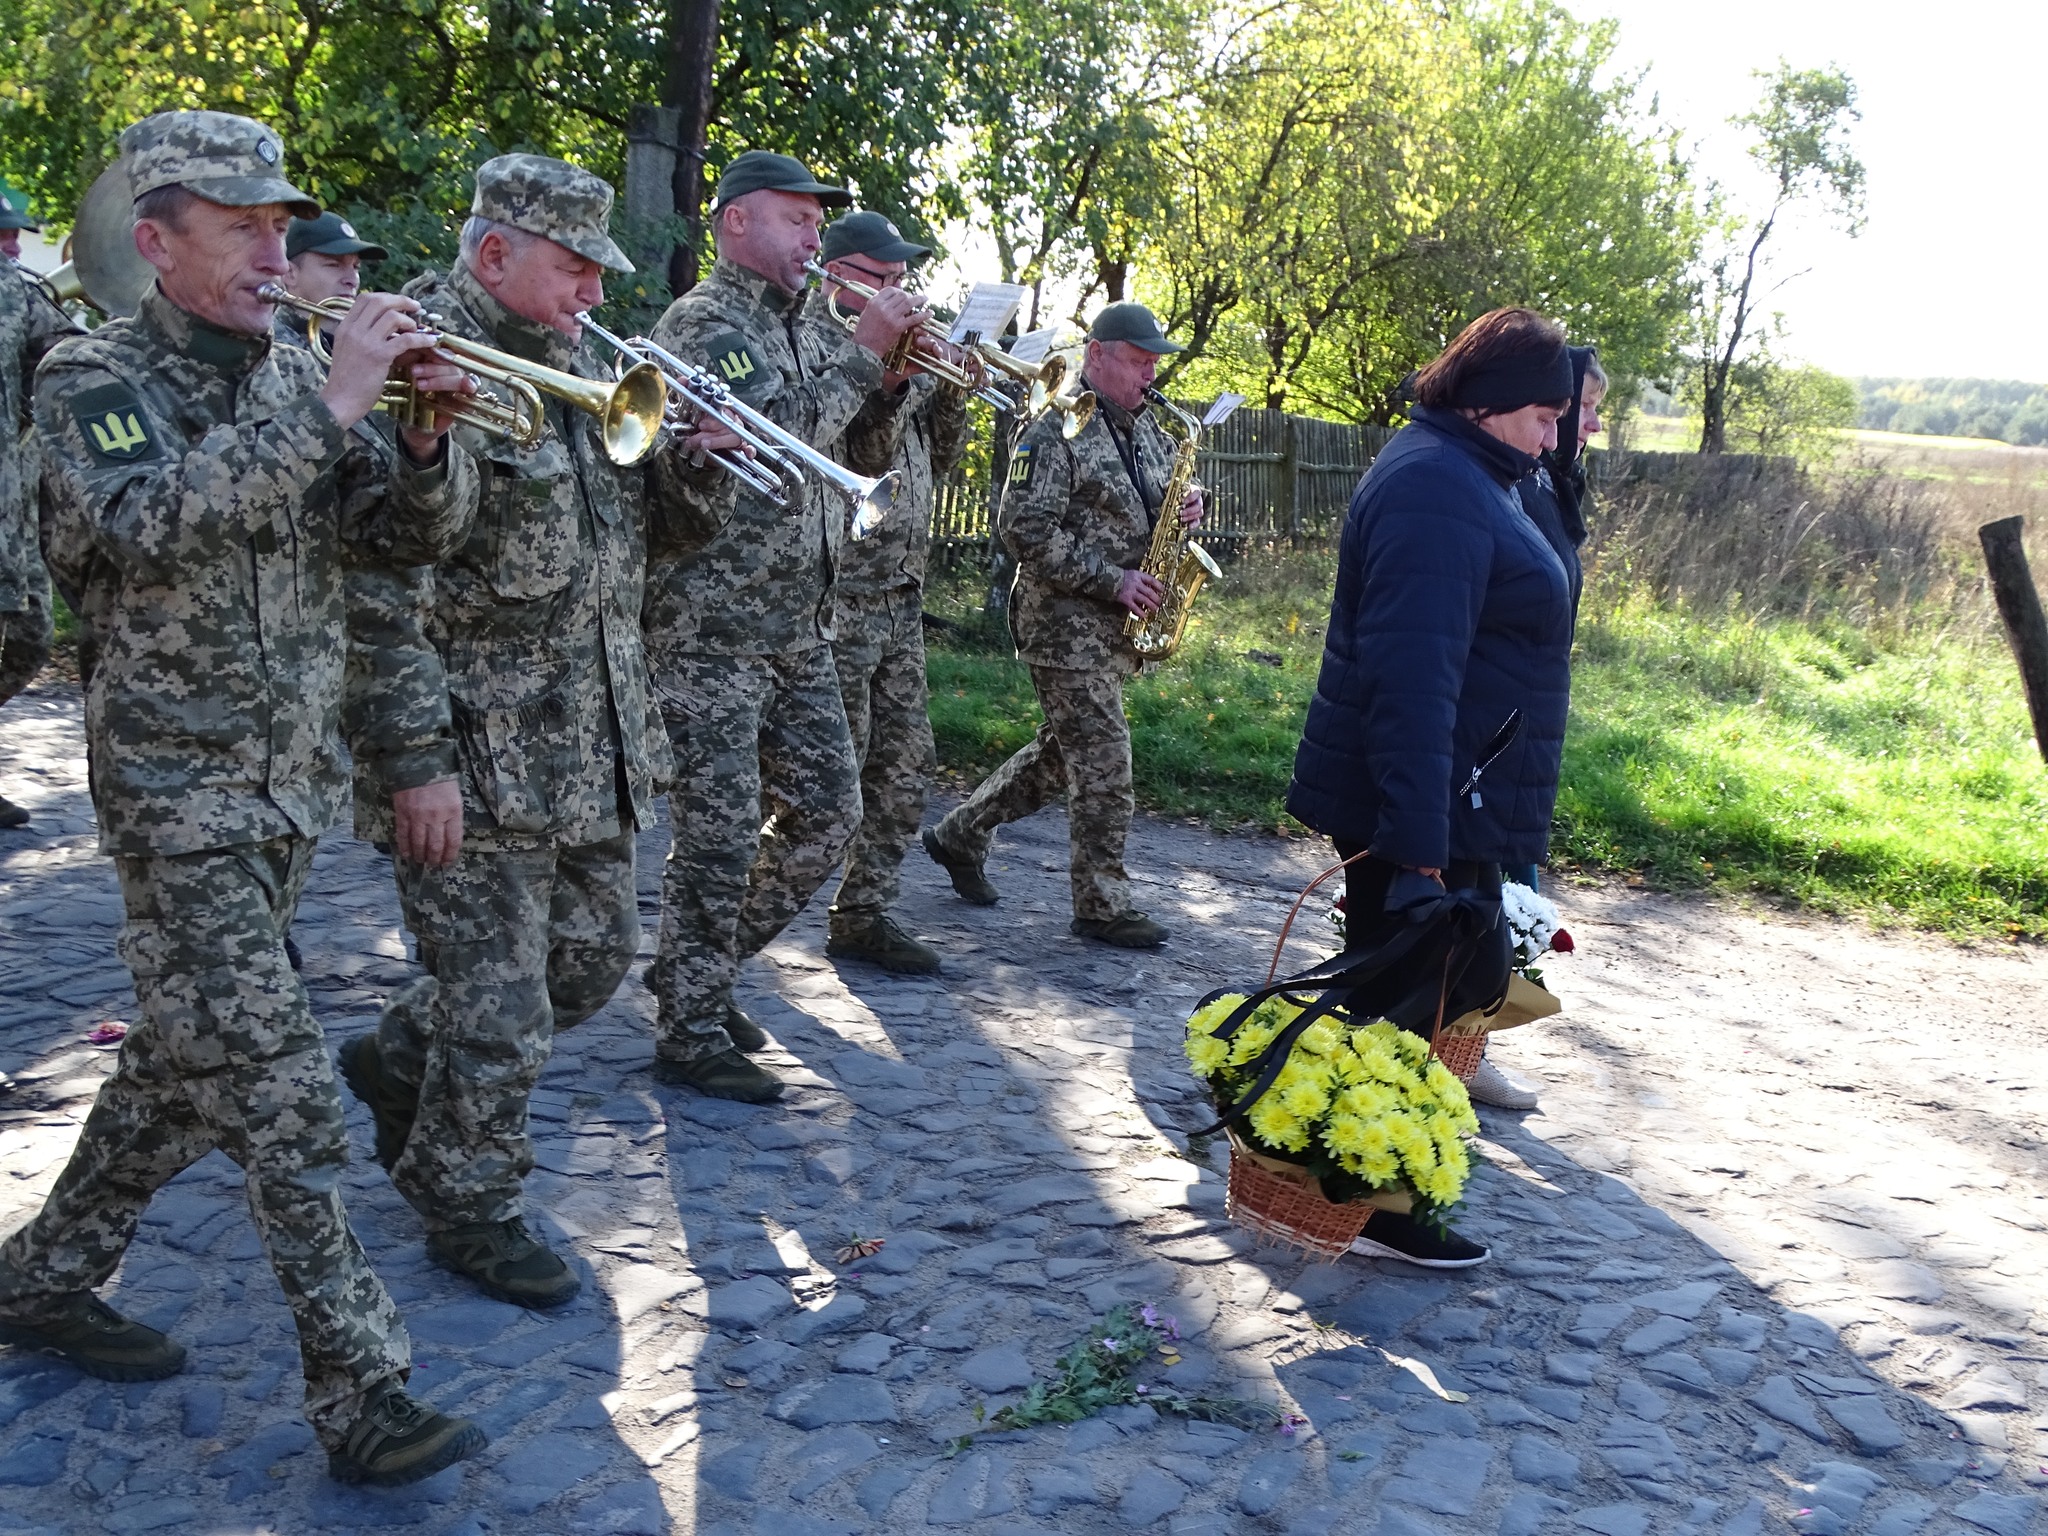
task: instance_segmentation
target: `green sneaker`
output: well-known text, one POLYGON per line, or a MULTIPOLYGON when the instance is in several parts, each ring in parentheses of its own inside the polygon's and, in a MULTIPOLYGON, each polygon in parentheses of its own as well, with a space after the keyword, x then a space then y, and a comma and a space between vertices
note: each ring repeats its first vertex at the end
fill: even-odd
POLYGON ((354 1096, 372 1111, 375 1131, 375 1157, 388 1173, 401 1156, 417 1115, 418 1090, 383 1073, 374 1031, 367 1032, 344 1044, 337 1053, 342 1076, 354 1096))
POLYGON ((427 1234, 428 1254, 441 1265, 472 1280, 486 1294, 515 1305, 539 1309, 558 1307, 577 1296, 581 1282, 560 1257, 533 1236, 519 1217, 508 1221, 475 1223, 427 1234))
POLYGON ((467 1419, 449 1418, 392 1385, 373 1398, 345 1433, 342 1447, 329 1454, 329 1475, 340 1482, 391 1486, 414 1483, 480 1452, 489 1442, 484 1430, 467 1419))
POLYGON ((904 931, 892 918, 886 915, 867 919, 852 918, 843 921, 835 916, 831 921, 825 953, 830 957, 866 960, 894 973, 905 974, 934 974, 942 968, 939 954, 904 931))
POLYGON ((1078 936, 1126 949, 1148 949, 1160 947, 1169 938, 1169 930, 1143 913, 1132 911, 1104 920, 1074 918, 1070 924, 1070 931, 1078 936))
POLYGON ((972 904, 991 907, 999 901, 999 893, 986 876, 983 861, 958 852, 946 846, 938 836, 936 828, 925 828, 921 834, 922 846, 932 859, 946 869, 957 894, 972 904))
POLYGON ((89 1376, 116 1382, 143 1382, 167 1378, 183 1370, 186 1350, 158 1330, 122 1317, 90 1291, 77 1291, 54 1300, 42 1321, 0 1318, 0 1341, 58 1356, 89 1376))
POLYGON ((656 1055, 652 1072, 657 1081, 672 1086, 689 1086, 708 1096, 752 1103, 765 1103, 780 1098, 785 1087, 777 1077, 749 1060, 737 1050, 728 1050, 693 1061, 676 1061, 656 1055))
POLYGON ((729 1003, 724 1026, 735 1047, 742 1052, 751 1054, 766 1048, 771 1043, 768 1033, 748 1015, 736 1005, 729 1003))

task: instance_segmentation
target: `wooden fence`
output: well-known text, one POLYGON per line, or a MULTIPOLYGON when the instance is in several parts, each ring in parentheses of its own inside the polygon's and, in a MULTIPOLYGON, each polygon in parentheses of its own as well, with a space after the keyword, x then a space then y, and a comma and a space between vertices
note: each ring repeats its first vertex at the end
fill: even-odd
MULTIPOLYGON (((1243 407, 1205 435, 1197 460, 1197 478, 1210 494, 1201 542, 1226 559, 1254 545, 1281 542, 1311 546, 1328 542, 1341 524, 1357 482, 1396 429, 1330 421, 1273 410, 1243 407)), ((947 563, 991 551, 991 520, 1007 470, 1009 421, 976 407, 978 422, 956 474, 938 488, 931 529, 935 555, 947 563)), ((1632 452, 1617 455, 1595 450, 1588 455, 1588 475, 1596 484, 1680 477, 1699 473, 1700 459, 1692 453, 1632 452)), ((1784 471, 1793 461, 1724 454, 1716 467, 1721 474, 1757 475, 1784 471)))

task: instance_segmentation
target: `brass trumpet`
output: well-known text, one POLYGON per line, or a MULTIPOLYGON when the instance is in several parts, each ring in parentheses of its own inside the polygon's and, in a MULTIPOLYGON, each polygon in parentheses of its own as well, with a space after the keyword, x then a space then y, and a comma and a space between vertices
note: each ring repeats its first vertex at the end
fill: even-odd
MULTIPOLYGON (((506 392, 505 400, 488 394, 442 398, 424 395, 407 380, 393 376, 378 403, 407 426, 429 427, 437 411, 492 435, 504 436, 521 448, 534 448, 547 433, 544 394, 559 399, 597 418, 607 456, 620 467, 638 463, 655 446, 665 417, 667 386, 659 369, 643 361, 627 369, 614 381, 587 380, 445 332, 434 351, 506 392)), ((332 362, 321 328, 348 314, 355 300, 342 296, 313 302, 294 295, 276 283, 259 288, 260 296, 306 317, 309 346, 323 365, 332 362)), ((422 313, 424 329, 442 330, 438 317, 422 313)))
MULTIPOLYGON (((978 349, 957 348, 945 323, 929 317, 903 335, 882 361, 886 371, 900 373, 917 368, 1002 410, 1012 409, 1009 399, 988 384, 984 359, 978 349), (964 352, 964 360, 958 361, 947 354, 956 350, 964 352)), ((816 260, 806 261, 804 270, 821 281, 831 313, 850 334, 859 323, 859 314, 840 309, 830 290, 837 287, 869 301, 879 296, 879 290, 859 282, 838 277, 816 260)))

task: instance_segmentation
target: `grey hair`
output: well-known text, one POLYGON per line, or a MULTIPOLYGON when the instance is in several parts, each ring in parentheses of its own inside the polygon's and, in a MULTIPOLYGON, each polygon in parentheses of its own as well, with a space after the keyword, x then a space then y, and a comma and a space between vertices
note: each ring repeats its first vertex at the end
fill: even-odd
POLYGON ((1596 355, 1588 358, 1583 383, 1595 386, 1604 393, 1610 386, 1609 378, 1596 355))
POLYGON ((183 232, 186 214, 200 200, 198 195, 182 183, 171 183, 147 191, 133 201, 133 216, 136 221, 149 220, 163 224, 175 231, 183 232))
POLYGON ((471 215, 461 228, 459 247, 464 264, 473 264, 485 238, 494 233, 505 239, 515 252, 523 251, 528 244, 544 237, 486 217, 471 215))

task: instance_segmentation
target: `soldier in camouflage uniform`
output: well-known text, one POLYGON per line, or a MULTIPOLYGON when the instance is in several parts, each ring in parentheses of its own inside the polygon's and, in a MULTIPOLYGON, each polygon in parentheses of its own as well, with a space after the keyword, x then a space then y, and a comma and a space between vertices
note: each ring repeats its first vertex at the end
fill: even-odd
MULTIPOLYGON (((1165 593, 1163 584, 1140 569, 1171 470, 1175 444, 1147 413, 1145 398, 1161 355, 1178 351, 1142 304, 1107 305, 1091 327, 1082 382, 1098 400, 1093 418, 1073 440, 1064 439, 1059 413, 1047 411, 1028 426, 1014 452, 1001 510, 1001 538, 1018 565, 1009 613, 1020 656, 1028 665, 1045 720, 1034 737, 923 837, 927 852, 948 871, 959 895, 984 906, 999 899, 983 868, 997 828, 1065 797, 1070 820, 1073 933, 1119 947, 1148 949, 1166 941, 1167 929, 1132 906, 1122 856, 1134 807, 1129 726, 1122 709, 1123 684, 1142 664, 1122 630, 1129 615, 1152 613, 1165 593)), ((1201 518, 1201 495, 1192 490, 1177 513, 1190 526, 1201 518)))
MULTIPOLYGON (((397 299, 362 304, 339 328, 327 379, 307 355, 271 346, 272 308, 256 290, 283 275, 287 215, 313 206, 281 176, 278 138, 251 120, 213 112, 166 112, 129 128, 121 140, 136 199, 136 246, 157 271, 134 316, 58 345, 38 371, 35 422, 43 446, 50 564, 99 646, 86 706, 93 797, 127 910, 120 949, 132 973, 140 1014, 42 1211, 0 1245, 0 1318, 10 1339, 57 1352, 90 1373, 118 1380, 156 1379, 181 1369, 184 1350, 158 1332, 121 1318, 92 1294, 114 1271, 154 1190, 217 1146, 243 1165, 254 1224, 299 1327, 308 1417, 341 1479, 410 1482, 479 1450, 483 1432, 413 1400, 400 1387, 411 1367, 405 1328, 349 1228, 338 1188, 348 1149, 341 1101, 319 1029, 280 942, 343 788, 336 729, 343 651, 339 483, 354 446, 348 428, 372 408, 395 365, 430 391, 460 386, 461 371, 416 355, 431 340, 397 299)), ((408 563, 436 559, 460 539, 473 515, 476 481, 468 458, 445 442, 446 421, 405 434, 377 525, 357 532, 408 563)))
MULTIPOLYGON (((50 586, 38 548, 37 482, 39 462, 30 422, 31 385, 36 364, 53 344, 76 330, 37 277, 10 264, 19 251, 17 231, 41 229, 28 215, 0 198, 0 244, 12 242, 8 264, 0 265, 0 707, 27 686, 48 659, 52 638, 50 586)), ((20 827, 31 819, 28 811, 0 794, 0 828, 20 827)))
MULTIPOLYGON (((886 377, 832 450, 834 457, 865 475, 896 471, 902 482, 890 515, 873 537, 843 543, 835 570, 836 632, 832 648, 861 778, 862 818, 830 916, 827 955, 866 959, 898 973, 930 973, 939 969, 939 954, 902 929, 889 914, 899 894, 901 861, 920 826, 936 757, 928 710, 921 602, 935 487, 958 463, 966 432, 966 392, 920 371, 886 377)), ((824 230, 821 258, 830 273, 879 290, 900 284, 911 261, 929 254, 929 248, 904 239, 894 224, 878 213, 853 211, 824 230)), ((857 312, 865 301, 853 293, 821 287, 805 303, 806 324, 824 329, 823 346, 846 334, 831 309, 857 312)))
MULTIPOLYGON (((861 817, 858 772, 832 656, 834 577, 846 528, 845 502, 810 475, 786 509, 743 489, 729 514, 707 521, 665 502, 659 505, 643 620, 657 692, 677 758, 677 791, 670 797, 673 843, 665 874, 661 931, 653 972, 659 1010, 656 1075, 716 1096, 760 1102, 780 1095, 781 1082, 740 1053, 765 1046, 767 1036, 731 1002, 737 966, 780 933, 837 866, 861 817)), ((668 309, 653 338, 688 361, 715 369, 741 399, 815 447, 836 439, 883 381, 880 356, 923 315, 920 305, 895 289, 868 305, 851 340, 799 324, 805 262, 818 250, 824 205, 851 201, 789 157, 751 150, 735 159, 719 180, 713 215, 719 257, 709 277, 668 309)))
MULTIPOLYGON (((459 856, 441 863, 379 820, 375 775, 421 726, 412 689, 389 688, 367 703, 360 738, 388 754, 359 780, 358 834, 392 842, 402 907, 427 974, 389 1000, 377 1029, 343 1047, 346 1080, 377 1114, 379 1158, 426 1222, 430 1254, 498 1298, 537 1308, 563 1304, 579 1290, 576 1274, 526 1227, 521 1185, 534 1160, 527 1130, 528 1095, 549 1055, 553 1033, 590 1017, 612 997, 639 951, 633 834, 654 824, 653 798, 670 776, 669 744, 650 703, 638 620, 646 565, 642 499, 653 480, 671 503, 712 519, 732 502, 724 472, 689 467, 700 440, 686 437, 633 469, 610 462, 595 417, 551 399, 548 435, 533 449, 458 427, 486 470, 482 504, 472 538, 434 570, 429 659, 454 718, 463 832, 459 856)), ((407 286, 449 332, 584 378, 610 378, 609 366, 580 344, 580 314, 603 303, 602 273, 633 268, 606 232, 613 192, 600 178, 558 160, 514 153, 481 166, 458 265, 407 286)), ((396 591, 387 618, 404 660, 405 593, 396 591)))

